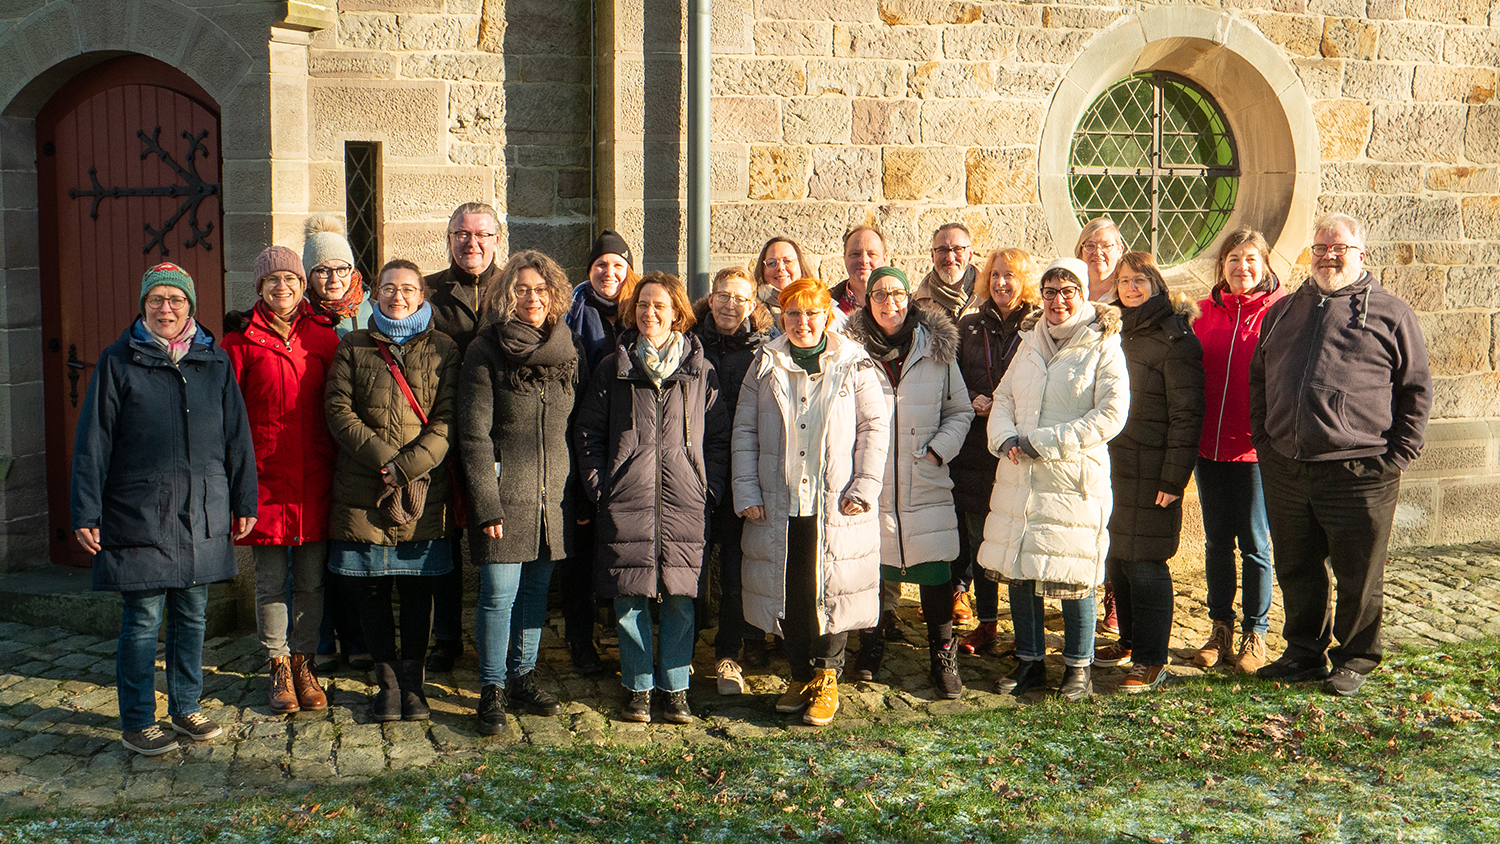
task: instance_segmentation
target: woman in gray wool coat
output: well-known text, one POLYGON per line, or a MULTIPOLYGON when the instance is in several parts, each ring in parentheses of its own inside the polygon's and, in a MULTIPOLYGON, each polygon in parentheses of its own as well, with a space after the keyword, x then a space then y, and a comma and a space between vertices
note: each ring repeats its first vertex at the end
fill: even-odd
POLYGON ((561 711, 557 698, 538 686, 534 673, 554 562, 573 553, 574 489, 569 429, 580 385, 587 382, 582 344, 563 321, 570 293, 565 274, 555 261, 538 251, 528 250, 512 255, 481 300, 480 328, 466 355, 459 384, 458 437, 473 512, 469 530, 474 562, 480 566, 480 591, 476 617, 476 643, 479 654, 481 687, 477 726, 481 734, 493 735, 505 730, 507 703, 523 706, 530 714, 552 716, 561 711))

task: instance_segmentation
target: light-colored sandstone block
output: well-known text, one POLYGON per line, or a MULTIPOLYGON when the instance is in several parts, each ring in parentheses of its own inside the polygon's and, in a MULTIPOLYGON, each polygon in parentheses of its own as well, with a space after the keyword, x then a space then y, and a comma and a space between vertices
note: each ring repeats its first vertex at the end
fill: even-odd
POLYGON ((1019 61, 1033 63, 1051 63, 1066 65, 1078 56, 1093 35, 1091 31, 1084 30, 1030 29, 1019 31, 1017 39, 1017 57, 1019 61))
POLYGON ((978 99, 995 93, 995 64, 988 62, 933 61, 916 64, 909 78, 911 94, 923 99, 942 98, 963 98, 978 99))
POLYGON ((1380 23, 1379 58, 1400 61, 1437 62, 1442 61, 1443 47, 1443 26, 1406 21, 1380 23))
POLYGON ((382 168, 382 189, 383 209, 386 219, 402 221, 444 219, 459 204, 470 201, 496 202, 494 172, 487 168, 449 166, 445 167, 387 165, 382 168))
POLYGON ((1373 111, 1373 127, 1367 153, 1371 159, 1387 161, 1455 161, 1461 147, 1466 113, 1464 107, 1432 104, 1376 105, 1373 111))
POLYGON ((1058 85, 1063 69, 1055 65, 1017 64, 1001 64, 998 68, 995 85, 995 93, 1004 99, 1019 99, 1048 100, 1058 85))
POLYGON ((340 47, 356 50, 371 51, 392 51, 400 49, 400 31, 396 15, 392 13, 343 13, 338 16, 338 43, 340 47))
POLYGON ((1376 270, 1381 284, 1416 311, 1440 311, 1444 306, 1446 272, 1444 268, 1421 265, 1406 266, 1389 266, 1376 270))
POLYGON ((409 51, 422 50, 462 51, 475 49, 478 45, 479 21, 478 16, 464 15, 419 15, 403 14, 398 17, 400 36, 400 49, 409 51))
POLYGON ((779 21, 757 21, 754 25, 754 38, 755 52, 760 55, 828 56, 832 51, 833 23, 825 21, 779 21))
POLYGON ((388 78, 396 75, 399 64, 394 56, 384 53, 337 50, 314 50, 310 56, 309 75, 316 77, 345 78, 388 78))
POLYGON ((1342 95, 1350 99, 1381 100, 1404 102, 1411 98, 1413 85, 1414 65, 1389 62, 1352 61, 1345 65, 1342 95))
POLYGON ((1336 98, 1342 89, 1345 64, 1342 60, 1315 58, 1297 58, 1292 61, 1308 97, 1313 100, 1336 98))
POLYGON ((860 202, 876 199, 875 190, 881 183, 881 151, 872 147, 814 147, 812 153, 812 173, 807 194, 813 199, 860 202))
POLYGON ((909 145, 917 143, 920 139, 921 103, 915 100, 869 99, 855 99, 852 103, 852 120, 851 141, 856 144, 884 145, 889 144, 909 145))
POLYGON ((1497 169, 1493 167, 1477 167, 1466 165, 1436 166, 1427 169, 1426 183, 1428 190, 1462 193, 1500 193, 1500 178, 1497 178, 1497 169))
POLYGON ((1420 191, 1422 183, 1422 166, 1415 164, 1371 164, 1360 162, 1329 162, 1321 168, 1321 185, 1323 193, 1356 193, 1405 194, 1420 191))
POLYGON ((401 75, 407 78, 441 79, 468 82, 504 82, 506 77, 504 56, 494 54, 469 52, 465 53, 418 53, 405 56, 401 61, 401 75))
POLYGON ((788 97, 801 96, 806 90, 805 62, 799 59, 718 57, 711 62, 711 83, 713 92, 720 96, 771 96, 788 97))
POLYGON ((806 198, 808 194, 808 175, 811 157, 807 147, 762 146, 751 146, 748 169, 749 180, 748 195, 753 200, 789 200, 806 198))
POLYGON ((389 158, 444 158, 447 119, 445 88, 442 82, 427 82, 340 80, 310 80, 313 124, 329 129, 315 134, 313 156, 321 158, 341 157, 344 140, 380 141, 384 143, 383 154, 389 158))
POLYGON ((1500 40, 1492 27, 1478 27, 1476 28, 1450 28, 1445 32, 1444 49, 1444 59, 1447 64, 1457 66, 1493 67, 1500 63, 1500 40))
POLYGON ((1477 311, 1419 314, 1419 321, 1426 344, 1431 371, 1434 376, 1457 376, 1490 371, 1491 313, 1477 311))
POLYGON ((851 122, 851 103, 850 98, 826 95, 818 97, 794 98, 784 100, 782 109, 784 141, 789 144, 837 144, 850 142, 851 122))
POLYGON ((842 254, 842 235, 845 229, 845 207, 836 202, 790 202, 716 203, 711 210, 710 249, 717 253, 743 252, 745 243, 759 244, 776 233, 791 237, 807 249, 825 255, 842 254))
POLYGON ((754 0, 717 0, 711 4, 711 43, 714 54, 749 54, 754 52, 753 23, 754 15, 754 0))
POLYGON ((781 121, 780 102, 777 98, 761 97, 714 97, 711 104, 712 114, 711 138, 717 142, 779 142, 781 138, 781 121))
POLYGON ((1470 308, 1481 308, 1489 310, 1500 308, 1500 286, 1495 283, 1497 271, 1495 267, 1461 265, 1448 267, 1432 267, 1436 271, 1446 273, 1439 307, 1430 308, 1435 311, 1440 308, 1452 310, 1470 308))
POLYGON ((954 200, 963 198, 964 170, 962 151, 951 147, 888 147, 883 150, 883 174, 882 183, 885 197, 889 200, 954 200))
POLYGON ((1487 163, 1500 163, 1500 106, 1492 106, 1473 107, 1469 109, 1464 135, 1464 157, 1472 162, 1487 163))
POLYGON ((1003 149, 969 149, 966 154, 966 198, 971 205, 1017 205, 1037 201, 1036 155, 1032 147, 1015 147, 1003 149))
POLYGON ((1042 23, 1041 4, 1021 3, 990 3, 984 5, 981 21, 986 24, 991 24, 1014 27, 1040 27, 1042 23))
POLYGON ((1320 56, 1323 37, 1324 24, 1321 18, 1277 13, 1246 13, 1245 21, 1257 29, 1270 41, 1297 56, 1320 56))
POLYGON ((710 162, 711 198, 715 201, 726 200, 740 200, 748 195, 749 185, 748 177, 749 159, 749 147, 744 144, 724 144, 716 143, 711 145, 710 162))
POLYGON ((981 7, 976 3, 965 0, 879 0, 879 18, 889 25, 906 25, 969 24, 978 21, 981 16, 981 7))
POLYGON ((839 94, 851 97, 904 97, 908 94, 907 79, 909 66, 906 62, 845 59, 814 59, 807 62, 807 93, 812 96, 823 94, 839 94))
POLYGON ((954 60, 1003 62, 1015 59, 1018 35, 1016 28, 985 24, 945 28, 943 35, 943 52, 945 57, 954 60))
POLYGON ((1447 0, 1443 2, 1409 3, 1408 13, 1410 17, 1419 20, 1453 24, 1464 24, 1481 26, 1496 23, 1491 17, 1494 13, 1494 6, 1491 0, 1447 0))
POLYGON ((756 9, 757 17, 763 19, 808 20, 825 20, 839 22, 866 22, 878 19, 878 0, 757 0, 756 9))
POLYGON ((1050 28, 1077 29, 1103 29, 1115 23, 1122 15, 1124 11, 1113 4, 1096 6, 1084 5, 1058 5, 1043 5, 1041 25, 1050 28))
POLYGON ((1496 93, 1496 72, 1494 68, 1471 67, 1423 66, 1416 67, 1413 91, 1416 100, 1447 101, 1478 105, 1494 102, 1496 93))
POLYGON ((987 101, 972 102, 928 101, 922 104, 922 142, 960 146, 1007 146, 1036 143, 1040 134, 1043 109, 1040 104, 987 101))
POLYGON ((1464 235, 1469 238, 1479 240, 1500 240, 1500 195, 1486 195, 1488 196, 1467 197, 1462 200, 1464 235))
POLYGON ((1370 107, 1362 103, 1346 100, 1332 100, 1314 103, 1313 108, 1320 141, 1321 156, 1324 161, 1344 161, 1356 159, 1362 156, 1371 133, 1373 116, 1370 107))
POLYGON ((893 27, 880 24, 838 24, 834 30, 834 53, 835 57, 890 59, 909 61, 927 61, 941 57, 942 39, 940 31, 933 28, 909 26, 893 27))
POLYGON ((1329 19, 1325 23, 1320 49, 1321 55, 1327 58, 1345 58, 1359 60, 1368 60, 1376 58, 1379 29, 1377 25, 1366 21, 1355 19, 1329 19))

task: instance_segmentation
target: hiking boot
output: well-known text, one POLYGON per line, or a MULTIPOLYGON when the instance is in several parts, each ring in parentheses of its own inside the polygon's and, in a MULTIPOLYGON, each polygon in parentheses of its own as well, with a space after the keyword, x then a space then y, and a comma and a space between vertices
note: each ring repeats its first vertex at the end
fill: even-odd
POLYGON ((1096 650, 1094 664, 1103 667, 1124 667, 1132 664, 1132 649, 1117 642, 1105 646, 1096 650))
POLYGON ((732 658, 722 658, 717 661, 717 688, 718 694, 727 696, 744 694, 747 688, 739 665, 732 658))
POLYGON ((1280 658, 1260 668, 1256 673, 1259 678, 1267 680, 1275 680, 1289 683, 1328 679, 1330 674, 1326 664, 1320 660, 1316 661, 1301 661, 1283 654, 1280 658))
POLYGON ((769 652, 763 635, 749 638, 743 646, 742 663, 743 667, 760 669, 768 667, 770 663, 769 652))
POLYGON ((886 639, 877 631, 863 631, 860 636, 861 647, 856 656, 854 671, 855 679, 862 681, 872 681, 882 668, 886 639))
POLYGON ((1267 653, 1265 639, 1262 634, 1255 632, 1242 632, 1240 645, 1235 661, 1235 665, 1238 671, 1245 673, 1254 673, 1267 663, 1267 653))
POLYGON ((1121 692, 1128 694, 1137 694, 1151 691, 1161 684, 1168 674, 1164 665, 1142 665, 1136 664, 1121 682, 1119 688, 1121 692))
POLYGON ((1092 697, 1093 691, 1090 666, 1065 666, 1063 680, 1059 690, 1060 696, 1069 701, 1081 701, 1092 697))
POLYGON ((1019 696, 1035 689, 1045 687, 1047 682, 1045 665, 1042 660, 1018 660, 1017 665, 1007 674, 998 680, 995 687, 997 693, 1019 696))
POLYGON ((651 690, 629 691, 629 697, 621 710, 621 720, 629 722, 646 723, 651 722, 651 690))
POLYGON ((122 733, 122 743, 124 747, 141 755, 149 757, 161 755, 176 750, 179 746, 175 737, 169 735, 155 723, 141 730, 126 731, 122 733))
POLYGON ((497 735, 505 732, 507 725, 507 716, 505 710, 507 704, 506 689, 498 685, 484 685, 481 690, 480 701, 476 711, 479 734, 487 736, 497 735))
POLYGON ((957 625, 964 624, 973 620, 975 616, 972 600, 969 591, 955 591, 953 598, 952 624, 957 625))
POLYGON ((395 664, 399 686, 401 719, 405 721, 426 721, 430 719, 430 711, 423 691, 424 675, 424 666, 422 660, 404 660, 395 664))
POLYGON ((272 657, 269 662, 270 685, 269 696, 269 704, 272 712, 279 715, 299 712, 300 706, 293 679, 290 656, 272 657))
POLYGON ((1208 639, 1193 657, 1193 664, 1206 668, 1218 666, 1221 661, 1228 659, 1233 651, 1233 644, 1234 634, 1231 622, 1214 620, 1212 624, 1212 630, 1208 639))
POLYGON ((810 690, 812 682, 799 682, 794 679, 789 683, 787 691, 778 699, 775 708, 778 713, 787 714, 793 714, 801 712, 811 703, 810 690))
POLYGON ((587 641, 570 643, 569 647, 572 663, 576 672, 581 676, 590 676, 602 673, 605 669, 592 641, 587 641))
POLYGON ((435 642, 434 647, 427 657, 426 666, 427 671, 443 673, 452 671, 457 659, 462 653, 462 640, 440 640, 435 642))
POLYGON ((894 610, 886 610, 881 613, 878 628, 886 641, 902 641, 904 637, 899 627, 899 620, 894 610))
POLYGON ((950 639, 943 642, 930 642, 930 669, 929 678, 938 697, 950 700, 958 699, 962 695, 963 687, 957 666, 955 641, 950 639))
POLYGON ((1340 696, 1347 697, 1352 696, 1357 693, 1366 682, 1366 676, 1358 673, 1346 667, 1342 666, 1334 669, 1322 685, 1323 691, 1340 696))
POLYGON ((382 662, 374 664, 374 673, 378 689, 370 698, 369 713, 372 722, 387 722, 401 720, 402 711, 400 682, 397 675, 394 663, 382 662))
POLYGON ((837 675, 833 669, 821 669, 815 671, 814 679, 807 685, 806 691, 810 702, 803 716, 804 722, 810 725, 823 726, 830 724, 839 708, 837 675))
POLYGON ((561 708, 559 700, 553 695, 537 685, 534 670, 513 678, 508 693, 508 701, 510 705, 523 705, 528 714, 548 717, 557 715, 561 708))
POLYGON ((998 626, 996 621, 982 622, 959 641, 959 649, 967 654, 974 654, 981 651, 987 651, 991 649, 998 639, 998 626))
POLYGON ((196 742, 207 741, 217 737, 223 733, 222 727, 217 723, 200 712, 172 718, 170 723, 173 731, 178 734, 189 738, 196 742))
POLYGON ((687 698, 687 690, 664 692, 663 711, 663 721, 674 724, 690 724, 694 719, 687 698))
POLYGON ((1099 619, 1098 628, 1104 632, 1117 637, 1120 631, 1118 620, 1118 615, 1112 582, 1106 582, 1103 600, 1103 612, 1099 619))
POLYGON ((300 709, 304 711, 319 711, 327 708, 327 697, 312 671, 313 654, 291 654, 291 671, 293 686, 300 709))

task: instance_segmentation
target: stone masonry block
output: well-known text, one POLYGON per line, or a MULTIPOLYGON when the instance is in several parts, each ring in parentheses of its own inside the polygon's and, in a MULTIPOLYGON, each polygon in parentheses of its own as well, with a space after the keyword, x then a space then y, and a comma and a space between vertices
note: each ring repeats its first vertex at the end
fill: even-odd
POLYGON ((833 93, 854 97, 903 97, 907 95, 908 63, 891 61, 836 59, 809 60, 807 67, 807 93, 812 96, 833 93))
POLYGON ((77 51, 72 4, 56 4, 42 9, 24 32, 24 37, 33 58, 41 67, 48 67, 73 56, 77 51))
POLYGON ((416 53, 401 57, 400 68, 402 77, 416 79, 441 79, 466 82, 504 82, 507 78, 505 57, 492 54, 470 52, 466 53, 416 53))
POLYGON ((1442 287, 1443 295, 1439 308, 1427 308, 1432 311, 1442 308, 1454 310, 1467 308, 1500 309, 1500 285, 1494 284, 1498 270, 1492 266, 1478 266, 1460 265, 1448 267, 1433 267, 1434 270, 1445 272, 1445 282, 1442 287))
POLYGON ((1488 23, 1492 25, 1496 22, 1487 18, 1495 12, 1492 0, 1448 0, 1441 3, 1409 3, 1408 15, 1413 19, 1451 24, 1464 24, 1482 26, 1488 23))
MULTIPOLYGON (((445 214, 444 218, 420 222, 386 222, 382 228, 382 263, 390 258, 401 257, 411 260, 423 268, 424 274, 437 271, 449 263, 444 234, 447 219, 445 214)), ((502 251, 508 239, 507 227, 502 223, 502 251)))
POLYGON ((1093 34, 1092 30, 1078 30, 1042 29, 1040 30, 1022 30, 1018 33, 1017 44, 1017 57, 1021 62, 1034 63, 1053 63, 1066 65, 1079 55, 1093 34))
POLYGON ((1445 33, 1444 60, 1447 64, 1455 66, 1468 66, 1493 67, 1500 63, 1500 40, 1493 29, 1488 27, 1479 28, 1449 28, 1445 33))
POLYGON ((1446 268, 1424 265, 1406 265, 1402 266, 1387 266, 1377 271, 1382 285, 1417 311, 1438 311, 1444 308, 1446 268))
MULTIPOLYGON (((1303 4, 1307 13, 1332 17, 1356 18, 1367 17, 1367 0, 1308 0, 1303 4)), ((1236 0, 1235 5, 1241 7, 1256 5, 1255 0, 1236 0)), ((1294 12, 1305 10, 1293 8, 1277 10, 1294 12)))
MULTIPOLYGON (((716 54, 749 54, 754 52, 753 30, 754 0, 720 0, 711 4, 711 43, 716 54)), ((576 3, 577 8, 581 10, 586 8, 584 3, 576 3)))
POLYGON ((1008 146, 1037 143, 1040 133, 1044 107, 1035 103, 1019 103, 982 100, 978 101, 928 101, 923 103, 921 117, 922 139, 923 143, 941 143, 965 146, 1008 146))
POLYGON ((77 21, 80 45, 85 50, 119 49, 125 46, 125 37, 129 31, 130 7, 126 4, 104 0, 85 0, 77 4, 77 21))
POLYGON ((1360 60, 1367 60, 1375 58, 1377 51, 1378 34, 1379 30, 1377 25, 1363 20, 1347 18, 1336 18, 1325 21, 1320 47, 1320 54, 1327 58, 1346 58, 1360 60))
POLYGON ((377 11, 414 13, 419 12, 438 13, 444 11, 444 0, 339 0, 338 7, 341 12, 362 11, 377 11))
POLYGON ((1429 190, 1443 192, 1500 194, 1500 178, 1496 178, 1499 171, 1493 167, 1456 166, 1435 166, 1427 169, 1426 184, 1429 190))
POLYGON ((1042 17, 1040 4, 988 3, 983 7, 982 23, 1015 27, 1042 27, 1042 17))
POLYGON ((397 17, 394 13, 341 13, 338 17, 338 46, 350 49, 382 52, 399 50, 401 37, 397 17))
POLYGON ((962 151, 952 147, 888 147, 883 150, 883 190, 887 200, 910 200, 914 201, 945 200, 951 201, 962 198, 964 169, 962 151))
POLYGON ((1442 62, 1444 26, 1406 21, 1394 21, 1380 24, 1379 58, 1399 61, 1442 62))
POLYGON ((1500 482, 1465 482, 1456 480, 1439 484, 1441 504, 1435 540, 1439 543, 1458 543, 1500 537, 1500 482))
POLYGON ((804 201, 800 202, 760 202, 715 204, 711 210, 710 250, 717 253, 735 253, 745 251, 745 243, 761 244, 770 232, 785 234, 815 254, 842 254, 842 238, 846 223, 844 206, 838 203, 804 201))
POLYGON ((971 24, 981 19, 981 7, 977 3, 960 0, 879 0, 879 18, 889 25, 906 25, 971 24))
POLYGON ((560 145, 587 144, 590 129, 588 86, 557 83, 537 83, 507 84, 505 102, 507 142, 517 144, 560 145))
POLYGON ((1063 71, 1059 66, 1047 64, 1000 64, 997 69, 995 89, 995 93, 1006 99, 1025 99, 1049 101, 1057 87, 1058 81, 1063 71))
POLYGON ((1344 97, 1359 100, 1386 100, 1404 102, 1412 97, 1414 65, 1385 62, 1351 61, 1345 65, 1342 93, 1344 97))
POLYGON ((1272 43, 1282 47, 1295 56, 1320 56, 1325 26, 1321 18, 1305 15, 1295 15, 1276 13, 1250 13, 1245 16, 1246 22, 1257 29, 1272 43))
POLYGON ((1500 373, 1491 372, 1457 377, 1435 377, 1433 385, 1433 405, 1431 416, 1435 419, 1479 418, 1493 416, 1493 409, 1500 401, 1500 373))
POLYGON ((786 97, 801 96, 806 90, 805 64, 802 60, 728 57, 716 57, 711 64, 711 91, 721 96, 773 96, 786 97))
POLYGON ((955 60, 1004 62, 1014 60, 1017 47, 1017 30, 1013 28, 986 24, 946 28, 943 34, 943 51, 946 58, 955 60))
POLYGON ((346 208, 344 192, 345 188, 345 172, 342 162, 335 163, 311 163, 308 167, 309 197, 309 212, 343 212, 346 208))
POLYGON ((388 165, 382 168, 383 209, 386 219, 402 221, 445 219, 454 207, 467 201, 478 201, 494 204, 495 192, 493 171, 488 168, 464 167, 415 167, 388 165))
POLYGON ((811 199, 856 202, 864 202, 876 199, 874 192, 881 179, 881 156, 879 150, 871 147, 848 147, 838 148, 814 147, 812 153, 812 173, 809 186, 809 195, 811 199))
POLYGON ((834 29, 834 55, 838 57, 886 59, 912 61, 927 61, 941 57, 941 34, 937 29, 908 26, 894 27, 877 24, 839 24, 834 29))
POLYGON ((1112 4, 1101 4, 1097 7, 1088 5, 1057 5, 1045 5, 1042 9, 1042 26, 1050 28, 1098 30, 1108 27, 1120 18, 1122 10, 1112 4))
POLYGON ((911 93, 921 99, 944 98, 962 98, 977 99, 993 93, 995 89, 995 65, 989 62, 932 61, 916 65, 909 78, 911 93))
MULTIPOLYGON (((749 185, 748 179, 749 157, 749 148, 743 144, 722 144, 716 143, 711 146, 710 163, 711 199, 715 201, 726 200, 740 200, 748 195, 749 185)), ((583 184, 584 190, 589 190, 589 185, 583 184)), ((590 193, 582 193, 581 196, 588 197, 590 193)), ((586 178, 588 171, 581 171, 586 178)))
POLYGON ((1404 547, 1428 545, 1433 542, 1433 524, 1437 519, 1437 485, 1429 483, 1402 483, 1392 524, 1391 547, 1404 547))
POLYGON ((333 131, 317 133, 313 156, 320 158, 341 158, 344 140, 377 140, 384 143, 383 154, 391 158, 443 158, 447 119, 444 84, 440 82, 407 82, 392 80, 365 82, 361 80, 310 80, 312 116, 315 125, 331 127, 333 131))
POLYGON ((755 52, 760 55, 828 56, 832 51, 833 24, 825 21, 757 21, 753 27, 755 52))
POLYGON ((781 125, 780 100, 772 97, 714 97, 711 104, 712 116, 711 137, 717 142, 779 142, 781 138, 781 125))
POLYGON ((1419 314, 1419 320, 1426 343, 1431 370, 1434 376, 1458 376, 1490 371, 1491 313, 1476 311, 1419 314))
MULTIPOLYGON (((1365 17, 1372 20, 1400 20, 1406 17, 1406 0, 1369 0, 1367 4, 1363 4, 1363 11, 1352 9, 1340 16, 1349 17, 1365 17)), ((1341 3, 1345 4, 1358 3, 1358 0, 1330 0, 1330 5, 1341 3)), ((1308 11, 1314 11, 1315 7, 1311 4, 1308 11)))
POLYGON ((1323 162, 1352 160, 1362 157, 1372 129, 1372 112, 1369 106, 1362 103, 1346 100, 1333 100, 1313 103, 1313 110, 1320 140, 1321 155, 1323 162))
POLYGON ((1416 100, 1461 102, 1473 105, 1487 104, 1494 101, 1496 90, 1496 72, 1494 68, 1471 67, 1423 66, 1416 67, 1413 91, 1416 100))
MULTIPOLYGON (((313 50, 310 58, 309 75, 313 77, 352 78, 388 78, 396 75, 398 65, 395 56, 379 53, 321 50, 313 50)), ((416 77, 426 75, 413 73, 405 75, 416 77)))
POLYGON ((1464 157, 1472 162, 1485 163, 1500 163, 1500 106, 1492 106, 1473 107, 1469 109, 1464 135, 1464 157))
POLYGON ((807 147, 753 146, 750 152, 748 197, 757 200, 779 200, 802 199, 808 196, 808 178, 811 156, 807 147))
POLYGON ((969 148, 966 155, 966 198, 971 205, 1017 205, 1035 201, 1037 193, 1036 154, 1031 146, 1000 149, 969 148))
MULTIPOLYGON (((439 15, 403 14, 398 17, 399 39, 400 49, 407 51, 426 50, 456 51, 473 50, 478 46, 479 34, 479 20, 478 16, 443 14, 439 15)), ((569 4, 553 4, 564 8, 569 4)))
POLYGON ((1342 89, 1345 64, 1342 60, 1315 58, 1296 58, 1292 62, 1309 98, 1313 100, 1331 99, 1337 97, 1342 89))
POLYGON ((1376 105, 1373 112, 1373 129, 1368 149, 1369 157, 1376 160, 1418 162, 1455 161, 1462 142, 1466 112, 1462 106, 1430 104, 1376 105))
MULTIPOLYGON (((1363 219, 1368 226, 1368 243, 1375 244, 1390 242, 1462 241, 1464 231, 1457 199, 1448 197, 1425 198, 1414 196, 1325 196, 1319 199, 1318 212, 1337 211, 1354 215, 1363 219)), ((1371 264, 1379 265, 1384 262, 1372 253, 1371 264)))
POLYGON ((1415 260, 1420 262, 1448 266, 1468 265, 1478 267, 1500 265, 1500 243, 1421 242, 1415 245, 1415 260))
POLYGON ((1469 239, 1494 241, 1500 239, 1500 194, 1464 198, 1462 203, 1464 233, 1469 239))
POLYGON ((1419 192, 1422 184, 1422 166, 1417 164, 1370 164, 1359 162, 1326 162, 1321 170, 1321 188, 1323 193, 1355 193, 1406 194, 1419 192))
POLYGON ((918 143, 920 135, 921 103, 914 100, 866 99, 855 99, 852 103, 852 122, 851 141, 856 144, 880 145, 889 144, 908 145, 918 143))
POLYGON ((851 128, 851 103, 850 98, 835 96, 786 99, 783 103, 783 139, 790 144, 814 144, 849 143, 851 128))
POLYGON ((865 22, 877 20, 878 0, 757 0, 758 17, 762 19, 787 20, 825 20, 839 22, 865 22))

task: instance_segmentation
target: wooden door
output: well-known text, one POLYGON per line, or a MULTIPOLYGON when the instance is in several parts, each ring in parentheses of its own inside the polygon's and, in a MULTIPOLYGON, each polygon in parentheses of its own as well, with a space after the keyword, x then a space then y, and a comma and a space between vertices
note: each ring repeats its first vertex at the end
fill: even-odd
POLYGON ((58 563, 88 565, 89 559, 72 538, 69 516, 69 483, 72 451, 80 406, 99 354, 128 328, 139 313, 140 280, 146 269, 166 260, 179 265, 194 278, 198 321, 219 337, 224 310, 218 107, 199 86, 167 64, 133 55, 95 66, 60 90, 39 113, 37 124, 43 365, 51 559, 58 563))

